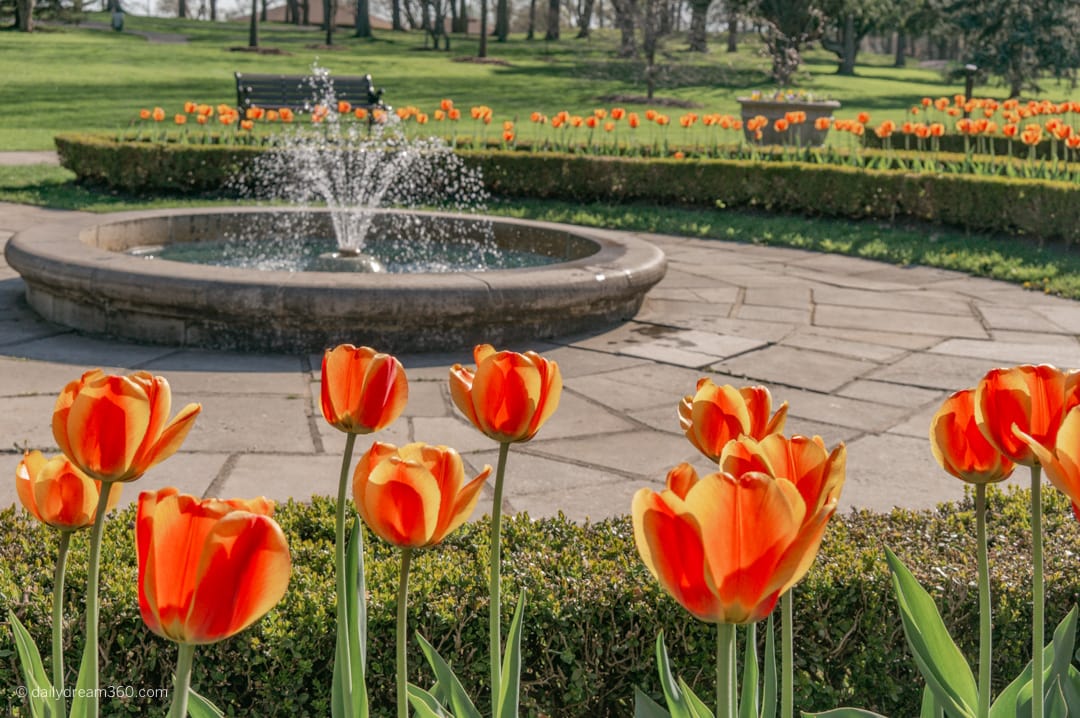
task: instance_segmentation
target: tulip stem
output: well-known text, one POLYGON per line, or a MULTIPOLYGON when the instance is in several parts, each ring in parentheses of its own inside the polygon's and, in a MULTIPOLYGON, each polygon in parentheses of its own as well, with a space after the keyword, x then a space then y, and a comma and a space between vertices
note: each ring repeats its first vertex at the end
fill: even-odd
POLYGON ((1032 548, 1033 556, 1033 599, 1032 694, 1032 718, 1042 718, 1043 714, 1044 688, 1043 663, 1044 631, 1044 593, 1041 482, 1041 468, 1036 464, 1031 467, 1032 548))
POLYGON ((977 482, 975 500, 977 528, 977 558, 979 590, 980 642, 979 649, 978 718, 988 718, 990 709, 991 687, 992 625, 986 523, 986 484, 977 482))
POLYGON ((717 718, 736 718, 737 713, 736 704, 736 668, 735 661, 736 639, 736 624, 722 623, 717 623, 717 667, 716 681, 717 703, 717 718))
POLYGON ((494 492, 491 526, 491 546, 489 594, 490 598, 489 615, 490 671, 492 686, 492 715, 495 715, 499 708, 501 688, 501 561, 501 532, 502 500, 505 470, 510 443, 502 442, 499 449, 494 492))
POLYGON ((792 589, 788 589, 783 595, 781 599, 782 627, 782 657, 781 718, 792 718, 793 713, 793 606, 792 589))
POLYGON ((412 554, 412 548, 402 547, 401 566, 397 604, 396 664, 397 677, 398 718, 408 718, 407 669, 407 612, 408 580, 412 554))
POLYGON ((67 557, 72 531, 61 531, 54 575, 52 621, 52 658, 54 698, 54 709, 58 718, 63 718, 66 714, 66 699, 64 695, 63 623, 63 596, 67 557))
MULTIPOLYGON (((346 433, 346 442, 340 474, 336 511, 335 569, 337 592, 337 635, 335 659, 339 664, 340 687, 342 694, 342 702, 348 714, 353 710, 352 660, 349 642, 348 610, 349 590, 346 573, 346 548, 345 525, 349 473, 356 437, 356 433, 346 433)), ((360 531, 362 527, 358 525, 355 530, 360 531)), ((361 541, 363 536, 358 536, 356 540, 361 541)), ((362 554, 363 548, 361 543, 360 548, 362 554)))
POLYGON ((97 689, 99 685, 98 673, 99 661, 98 653, 99 613, 98 588, 100 569, 100 552, 104 522, 112 487, 111 482, 102 482, 94 523, 91 533, 87 575, 85 641, 82 666, 85 666, 89 673, 85 680, 80 682, 82 686, 92 690, 87 699, 86 718, 99 718, 99 699, 97 689))
POLYGON ((195 648, 194 644, 179 643, 178 648, 177 668, 174 678, 173 698, 169 713, 167 718, 187 718, 189 689, 195 648))

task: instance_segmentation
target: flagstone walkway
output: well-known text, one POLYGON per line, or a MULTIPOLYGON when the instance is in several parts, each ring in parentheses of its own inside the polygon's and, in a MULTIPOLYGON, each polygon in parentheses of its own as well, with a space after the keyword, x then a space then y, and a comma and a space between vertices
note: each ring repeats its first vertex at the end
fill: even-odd
MULTIPOLYGON (((508 465, 506 508, 539 517, 562 512, 576 521, 628 513, 633 492, 644 486, 660 488, 667 469, 684 460, 710 469, 679 431, 676 406, 704 375, 724 384, 762 383, 791 408, 786 433, 820 434, 829 446, 846 441, 849 459, 842 508, 925 508, 963 495, 963 484, 943 473, 932 458, 927 439, 929 419, 950 391, 970 386, 990 367, 1030 362, 1080 367, 1080 304, 1003 283, 922 267, 898 267, 848 257, 668 236, 642 235, 666 251, 670 269, 634 320, 606 331, 511 348, 534 349, 559 362, 566 381, 560 409, 532 442, 513 446, 508 465)), ((191 493, 224 496, 267 495, 278 500, 335 494, 344 439, 321 418, 318 404, 320 356, 250 355, 128 344, 84 335, 41 321, 25 303, 23 282, 13 270, 0 263, 0 477, 11 477, 23 448, 56 452, 49 423, 57 391, 86 369, 101 366, 115 371, 145 369, 167 377, 175 390, 174 406, 198 400, 204 409, 181 452, 152 471, 126 493, 131 501, 140 488, 176 485, 191 493)), ((473 471, 496 460, 495 445, 465 422, 450 401, 446 378, 451 363, 472 363, 469 351, 450 354, 403 356, 412 389, 406 415, 376 438, 397 443, 420 440, 457 447, 473 471)), ((0 203, 0 242, 28 226, 53 219, 57 211, 0 203)), ((0 506, 15 501, 14 480, 0 480, 0 506)))

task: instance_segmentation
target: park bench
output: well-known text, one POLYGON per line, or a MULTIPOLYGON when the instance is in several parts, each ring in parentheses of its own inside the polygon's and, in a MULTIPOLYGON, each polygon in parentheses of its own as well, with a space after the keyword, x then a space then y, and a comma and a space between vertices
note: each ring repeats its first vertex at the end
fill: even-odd
POLYGON ((326 100, 331 84, 334 100, 347 101, 354 108, 364 108, 370 113, 373 109, 390 110, 381 100, 383 90, 374 88, 371 76, 333 76, 328 79, 299 75, 254 74, 236 72, 237 105, 241 115, 249 108, 256 107, 268 109, 287 108, 295 112, 310 112, 314 106, 326 100))

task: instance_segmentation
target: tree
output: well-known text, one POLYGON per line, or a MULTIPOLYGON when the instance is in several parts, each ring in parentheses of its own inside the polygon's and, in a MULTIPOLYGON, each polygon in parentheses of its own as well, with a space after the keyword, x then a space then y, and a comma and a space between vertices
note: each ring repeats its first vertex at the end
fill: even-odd
POLYGON ((590 37, 592 17, 595 5, 595 0, 577 0, 575 9, 576 23, 578 28, 577 39, 584 39, 590 37))
POLYGON ((480 32, 478 52, 477 55, 481 58, 487 57, 487 21, 488 11, 487 0, 481 0, 480 15, 480 32))
POLYGON ((496 4, 495 27, 495 34, 497 42, 506 42, 509 33, 510 19, 510 15, 509 0, 497 0, 496 4))
POLYGON ((806 44, 820 37, 823 20, 823 15, 816 0, 753 0, 749 11, 762 25, 761 35, 772 62, 771 74, 775 82, 782 86, 787 85, 801 63, 801 50, 806 44))
POLYGON ((1018 97, 1025 89, 1040 90, 1038 79, 1047 74, 1057 77, 1072 77, 1076 66, 1080 63, 1080 42, 1075 29, 1080 26, 1080 6, 1073 0, 1044 0, 1040 2, 1014 2, 1010 0, 984 0, 978 3, 953 2, 945 9, 965 37, 965 59, 985 72, 1000 76, 1009 89, 1009 97, 1018 97))
POLYGON ((560 0, 549 0, 549 5, 547 29, 545 35, 545 40, 558 40, 560 36, 560 0))
POLYGON ((689 50, 703 53, 708 52, 706 28, 708 12, 713 0, 690 0, 691 18, 688 36, 689 50))
POLYGON ((822 8, 827 20, 824 34, 821 39, 822 47, 837 55, 839 61, 837 75, 853 76, 859 44, 866 35, 883 28, 889 20, 895 20, 891 15, 895 4, 889 0, 826 0, 822 8))
POLYGON ((355 37, 362 38, 372 38, 373 36, 370 18, 370 11, 369 0, 356 0, 355 37))
POLYGON ((646 64, 645 75, 648 99, 653 100, 658 70, 654 60, 662 38, 670 28, 670 24, 665 19, 668 9, 665 0, 645 0, 641 20, 643 39, 642 44, 646 58, 646 64))
POLYGON ((325 39, 325 45, 329 46, 333 45, 333 33, 335 24, 337 8, 337 4, 336 0, 323 0, 325 39))
POLYGON ((251 14, 249 26, 249 35, 248 46, 256 49, 259 45, 259 26, 257 8, 258 0, 252 0, 251 9, 251 14))
POLYGON ((638 11, 638 0, 612 0, 612 4, 615 14, 615 23, 618 27, 620 32, 620 44, 618 52, 618 57, 632 57, 637 55, 637 43, 635 33, 638 11))

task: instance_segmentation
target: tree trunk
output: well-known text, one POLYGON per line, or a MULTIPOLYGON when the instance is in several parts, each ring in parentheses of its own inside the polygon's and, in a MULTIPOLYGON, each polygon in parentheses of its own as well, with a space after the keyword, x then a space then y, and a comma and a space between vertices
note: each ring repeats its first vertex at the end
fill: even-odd
POLYGON ((857 49, 857 44, 855 35, 854 18, 853 14, 847 14, 844 19, 844 27, 842 41, 842 56, 840 65, 838 69, 838 74, 845 76, 853 76, 855 73, 855 64, 857 49))
POLYGON ((635 34, 635 17, 637 10, 637 0, 611 0, 615 15, 614 20, 620 31, 620 45, 617 56, 625 58, 637 55, 637 44, 635 34))
POLYGON ((691 18, 688 38, 690 51, 704 53, 708 52, 706 27, 708 11, 712 0, 691 0, 691 18))
POLYGON ((604 29, 604 17, 603 0, 597 0, 596 14, 598 27, 600 29, 604 29))
POLYGON ((468 8, 466 4, 466 0, 460 0, 459 21, 461 24, 461 32, 467 36, 469 32, 469 23, 468 8))
POLYGON ((178 0, 178 13, 177 17, 180 19, 185 19, 187 16, 187 7, 186 0, 178 0))
POLYGON ((18 31, 30 33, 34 30, 33 14, 34 6, 34 0, 17 0, 15 7, 16 14, 15 25, 18 31))
POLYGON ((209 9, 209 16, 211 22, 217 22, 217 0, 210 0, 209 9))
POLYGON ((333 35, 336 16, 337 5, 335 0, 324 0, 323 5, 324 13, 325 45, 329 46, 333 46, 333 35))
POLYGON ((356 29, 355 36, 361 38, 373 38, 370 16, 369 5, 369 0, 356 0, 356 16, 355 27, 356 29))
POLYGON ((558 40, 560 36, 560 0, 549 0, 548 22, 545 36, 545 40, 558 40))
POLYGON ((258 48, 259 42, 257 4, 258 0, 252 0, 250 25, 249 26, 249 35, 248 46, 254 48, 258 48))
POLYGON ((456 0, 449 0, 449 6, 451 14, 451 19, 450 26, 451 32, 461 32, 456 0))
POLYGON ((261 0, 260 18, 260 22, 268 22, 268 0, 261 0))
POLYGON ((301 4, 302 12, 302 25, 306 26, 310 25, 310 4, 311 0, 298 0, 301 4))
POLYGON ((404 28, 402 24, 401 11, 401 4, 402 0, 392 0, 391 13, 392 30, 397 31, 404 31, 404 28))
POLYGON ((592 17, 596 0, 578 0, 578 5, 577 22, 579 30, 576 37, 579 39, 585 39, 590 37, 592 17))
POLYGON ((437 49, 437 38, 435 35, 434 27, 431 22, 430 0, 421 0, 421 21, 422 29, 425 34, 425 39, 424 46, 427 47, 427 40, 430 35, 434 41, 435 49, 437 49))
POLYGON ((526 39, 532 41, 535 37, 536 15, 536 0, 530 0, 529 12, 528 29, 526 39))
POLYGON ((487 17, 488 13, 487 4, 487 0, 481 0, 480 34, 478 52, 478 57, 482 58, 487 57, 487 17))
POLYGON ((495 35, 498 42, 506 42, 509 32, 510 18, 509 0, 497 0, 496 7, 495 35))
POLYGON ((907 39, 906 34, 901 31, 897 33, 895 50, 894 67, 905 67, 906 63, 907 43, 907 39))
POLYGON ((734 10, 730 10, 728 14, 727 53, 736 53, 738 50, 737 44, 738 38, 738 15, 734 10))

